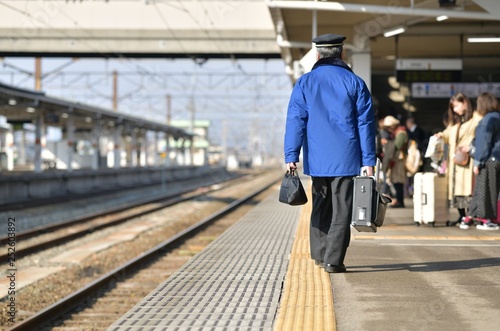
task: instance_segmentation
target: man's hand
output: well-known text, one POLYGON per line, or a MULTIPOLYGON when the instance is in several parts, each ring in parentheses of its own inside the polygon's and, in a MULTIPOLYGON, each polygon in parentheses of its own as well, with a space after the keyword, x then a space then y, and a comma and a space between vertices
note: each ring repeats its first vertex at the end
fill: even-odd
POLYGON ((287 170, 290 171, 291 174, 295 174, 294 173, 297 168, 297 166, 295 162, 289 162, 291 163, 287 163, 287 170))
POLYGON ((480 171, 480 168, 478 166, 474 166, 473 169, 473 171, 475 175, 479 175, 480 171))
POLYGON ((363 166, 361 169, 361 174, 364 175, 368 176, 372 176, 374 175, 373 166, 363 166))

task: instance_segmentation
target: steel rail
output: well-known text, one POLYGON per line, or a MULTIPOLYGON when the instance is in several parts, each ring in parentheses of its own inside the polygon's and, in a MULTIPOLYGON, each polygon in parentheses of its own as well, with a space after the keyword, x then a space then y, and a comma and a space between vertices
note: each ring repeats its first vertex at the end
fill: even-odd
POLYGON ((136 267, 171 247, 176 245, 198 232, 208 225, 236 208, 250 199, 266 190, 279 181, 273 180, 255 191, 239 199, 234 201, 225 207, 175 235, 119 267, 116 268, 103 276, 41 311, 11 327, 6 331, 31 331, 39 328, 53 321, 71 309, 77 304, 92 296, 96 292, 105 288, 108 284, 112 284, 123 276, 127 269, 132 269, 136 267))
MULTIPOLYGON (((98 212, 87 215, 55 224, 39 227, 16 234, 16 240, 26 240, 48 232, 63 229, 78 224, 90 222, 100 217, 108 217, 113 214, 118 214, 131 209, 143 205, 156 203, 148 208, 121 216, 117 215, 107 222, 78 230, 69 234, 64 234, 52 239, 36 243, 23 247, 16 247, 16 258, 20 258, 27 255, 58 245, 80 237, 88 233, 108 227, 120 224, 130 219, 148 214, 166 207, 191 199, 201 196, 207 193, 216 191, 221 189, 210 189, 207 191, 187 196, 178 196, 196 192, 195 190, 206 185, 194 187, 171 194, 138 201, 119 207, 110 209, 102 212, 98 212)), ((4 245, 8 243, 8 237, 2 237, 0 240, 0 245, 4 245)), ((0 260, 7 260, 9 254, 5 253, 0 253, 0 260)), ((219 184, 220 182, 209 184, 212 185, 219 184)), ((232 177, 229 181, 236 179, 232 177)))
MULTIPOLYGON (((70 226, 77 223, 83 222, 112 213, 114 213, 147 203, 150 203, 167 199, 172 198, 179 195, 186 194, 202 187, 209 185, 213 185, 231 181, 243 177, 241 176, 231 176, 229 179, 197 186, 193 186, 187 189, 172 193, 156 195, 154 198, 138 200, 129 203, 125 206, 107 209, 106 211, 97 212, 74 218, 54 224, 45 225, 16 233, 16 239, 25 240, 47 232, 57 230, 66 226, 70 226)), ((8 244, 8 236, 0 236, 0 245, 8 244)), ((70 200, 82 199, 87 197, 77 197, 70 200)), ((53 201, 62 202, 55 197, 53 201)), ((123 191, 123 188, 115 190, 117 191, 123 191)), ((180 183, 183 181, 177 181, 176 183, 180 183)), ((153 184, 157 186, 161 184, 153 184)))
MULTIPOLYGON (((76 193, 70 193, 66 195, 53 197, 41 198, 32 199, 31 201, 26 201, 0 204, 0 211, 13 211, 21 209, 32 208, 42 206, 53 203, 58 203, 71 201, 93 197, 100 196, 105 196, 111 194, 117 193, 127 189, 132 190, 130 191, 136 190, 145 189, 149 187, 159 186, 162 184, 154 182, 156 183, 143 184, 139 186, 120 187, 116 187, 96 192, 76 193)), ((175 182, 187 181, 190 179, 180 179, 175 182)))

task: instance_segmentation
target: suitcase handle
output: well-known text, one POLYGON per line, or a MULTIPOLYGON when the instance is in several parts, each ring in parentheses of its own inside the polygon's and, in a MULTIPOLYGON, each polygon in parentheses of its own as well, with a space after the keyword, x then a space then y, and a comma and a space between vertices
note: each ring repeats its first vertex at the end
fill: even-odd
MULTIPOLYGON (((380 190, 380 188, 382 184, 380 177, 382 165, 382 164, 381 160, 378 157, 376 161, 376 165, 374 168, 374 172, 373 176, 369 176, 372 177, 375 181, 377 190, 380 190)), ((362 170, 364 171, 360 171, 360 175, 363 176, 367 176, 366 170, 362 170)))
POLYGON ((427 195, 426 193, 422 193, 422 205, 427 205, 427 195))

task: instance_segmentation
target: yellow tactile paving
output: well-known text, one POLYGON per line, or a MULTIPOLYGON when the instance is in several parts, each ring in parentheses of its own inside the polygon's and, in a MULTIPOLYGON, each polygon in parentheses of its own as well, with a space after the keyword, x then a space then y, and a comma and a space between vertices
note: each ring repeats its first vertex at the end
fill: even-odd
POLYGON ((500 240, 500 236, 478 236, 474 238, 477 238, 477 240, 500 240))
POLYGON ((411 235, 352 235, 352 239, 357 240, 388 240, 392 239, 405 240, 486 240, 495 241, 500 240, 500 236, 446 236, 440 235, 442 236, 417 235, 419 236, 411 235))
POLYGON ((274 329, 274 331, 287 331, 291 330, 310 331, 315 331, 319 330, 332 331, 336 329, 332 289, 329 274, 322 269, 316 266, 310 257, 309 248, 309 227, 311 208, 311 203, 303 205, 295 240, 293 245, 283 291, 283 296, 281 300, 274 329))

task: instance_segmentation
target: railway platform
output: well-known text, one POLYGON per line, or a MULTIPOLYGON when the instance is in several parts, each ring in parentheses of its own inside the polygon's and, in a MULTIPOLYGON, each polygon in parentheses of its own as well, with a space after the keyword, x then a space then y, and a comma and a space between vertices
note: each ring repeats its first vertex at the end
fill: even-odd
MULTIPOLYGON (((377 233, 361 233, 351 228, 351 243, 346 259, 347 273, 329 274, 314 264, 309 255, 309 218, 311 202, 301 207, 291 207, 278 202, 278 185, 276 190, 204 250, 193 258, 111 326, 109 331, 167 330, 399 330, 499 330, 500 282, 500 231, 463 230, 443 224, 414 226, 412 200, 406 201, 407 208, 388 209, 385 224, 377 233)), ((454 220, 458 215, 450 208, 450 219, 454 220)), ((303 184, 309 185, 306 177, 303 184)))

